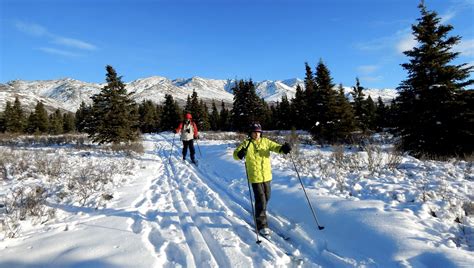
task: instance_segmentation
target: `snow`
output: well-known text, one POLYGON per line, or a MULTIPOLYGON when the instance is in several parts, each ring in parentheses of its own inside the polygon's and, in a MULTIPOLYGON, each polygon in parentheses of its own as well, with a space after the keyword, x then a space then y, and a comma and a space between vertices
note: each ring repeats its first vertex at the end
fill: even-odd
MULTIPOLYGON (((398 167, 390 168, 381 165, 370 170, 364 164, 347 169, 335 167, 332 149, 301 144, 292 157, 272 154, 273 177, 271 197, 268 210, 270 227, 274 232, 271 243, 263 238, 259 246, 256 241, 243 162, 233 160, 232 153, 238 142, 238 136, 232 133, 224 133, 217 139, 205 139, 212 134, 203 133, 197 143, 196 154, 199 166, 181 160, 181 146, 177 141, 170 158, 173 133, 144 135, 145 154, 128 157, 121 154, 98 150, 75 149, 67 146, 15 148, 22 152, 17 158, 28 158, 29 152, 66 161, 75 171, 95 167, 109 167, 116 171, 111 184, 107 184, 105 190, 114 194, 113 199, 98 206, 91 200, 83 206, 74 197, 59 201, 53 193, 48 197, 46 207, 56 209, 55 218, 40 224, 28 219, 21 222, 22 228, 18 238, 6 238, 0 233, 0 267, 249 267, 390 267, 470 267, 474 264, 473 223, 472 215, 462 218, 463 225, 454 222, 463 201, 472 201, 474 186, 471 162, 455 160, 444 162, 419 160, 404 155, 398 167), (320 224, 324 226, 324 230, 318 230, 292 163, 293 158, 320 224), (288 241, 279 235, 290 236, 288 241), (466 234, 460 232, 462 225, 466 234)), ((52 177, 26 172, 1 181, 0 195, 7 196, 10 191, 22 185, 42 185, 53 188, 63 184, 66 177, 51 183, 52 177)), ((352 149, 346 149, 347 158, 363 160, 370 154, 352 149)), ((39 162, 30 160, 32 169, 39 162)))
MULTIPOLYGON (((90 104, 92 95, 99 93, 106 84, 88 83, 69 78, 54 80, 32 81, 16 80, 0 85, 0 111, 3 111, 7 101, 13 102, 16 95, 21 96, 20 100, 27 110, 33 110, 37 100, 45 102, 46 107, 53 112, 57 108, 72 112, 76 112, 82 102, 90 104)), ((125 84, 128 92, 133 92, 132 98, 136 101, 150 100, 156 103, 163 103, 165 99, 165 94, 172 94, 173 98, 182 104, 186 102, 188 96, 191 96, 194 89, 198 94, 199 98, 209 102, 213 100, 218 104, 223 101, 227 104, 232 104, 233 100, 232 86, 236 83, 234 79, 222 80, 194 77, 187 79, 178 79, 172 80, 159 76, 153 76, 135 80, 125 84)), ((289 100, 295 96, 297 84, 304 90, 304 82, 299 78, 272 81, 267 80, 254 83, 257 95, 269 102, 281 101, 282 96, 286 95, 289 100)), ((370 95, 375 102, 380 95, 384 102, 388 103, 397 96, 397 91, 393 89, 367 89, 363 91, 366 96, 370 95)), ((351 100, 352 87, 344 87, 346 95, 351 100)))

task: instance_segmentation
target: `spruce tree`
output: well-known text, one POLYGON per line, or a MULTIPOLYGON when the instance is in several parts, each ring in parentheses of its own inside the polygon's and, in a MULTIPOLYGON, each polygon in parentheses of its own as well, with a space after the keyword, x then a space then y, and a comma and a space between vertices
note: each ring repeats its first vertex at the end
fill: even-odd
POLYGON ((360 85, 360 83, 359 78, 356 78, 356 84, 353 88, 353 92, 351 92, 351 93, 353 97, 353 101, 352 105, 353 105, 355 119, 357 128, 365 133, 368 129, 367 116, 367 111, 364 109, 366 108, 365 101, 365 95, 363 91, 365 88, 360 85))
POLYGON ((4 121, 5 129, 6 132, 13 132, 13 121, 14 113, 12 105, 10 101, 7 101, 6 104, 3 114, 5 119, 4 121))
POLYGON ((303 129, 305 126, 304 121, 305 123, 304 119, 306 116, 305 109, 306 105, 304 92, 303 91, 300 86, 301 85, 297 85, 295 96, 291 101, 291 111, 292 111, 291 115, 292 115, 291 119, 293 123, 294 126, 298 129, 303 129))
POLYGON ((384 104, 381 97, 379 95, 377 102, 375 116, 375 121, 374 126, 375 124, 375 130, 379 132, 386 128, 390 126, 389 119, 390 121, 389 115, 389 111, 388 107, 384 104))
POLYGON ((209 116, 208 108, 206 104, 201 100, 200 101, 199 105, 200 109, 199 108, 200 117, 198 123, 198 129, 202 131, 206 131, 210 129, 209 116))
POLYGON ((277 110, 277 114, 276 119, 277 117, 277 122, 276 127, 281 130, 290 130, 293 126, 294 128, 294 124, 292 121, 292 116, 290 103, 287 98, 285 94, 282 98, 277 110))
POLYGON ((101 92, 91 97, 93 101, 92 110, 93 119, 90 126, 86 130, 92 140, 100 144, 105 143, 116 143, 132 141, 138 139, 138 115, 135 103, 131 98, 131 94, 127 94, 124 83, 121 80, 122 77, 118 75, 112 66, 106 65, 106 79, 107 85, 102 88, 101 92))
POLYGON ((143 101, 139 106, 139 121, 140 131, 143 133, 152 133, 157 131, 158 124, 157 126, 158 117, 155 104, 152 101, 148 100, 143 100, 143 101))
POLYGON ((315 86, 314 76, 311 68, 306 61, 305 64, 305 77, 304 81, 305 89, 304 96, 305 94, 304 102, 302 102, 303 106, 304 113, 302 118, 300 119, 303 123, 304 129, 310 130, 316 122, 316 107, 314 103, 315 99, 315 92, 316 84, 315 86))
POLYGON ((231 124, 230 119, 230 114, 229 110, 225 107, 225 105, 224 101, 221 101, 221 108, 219 116, 219 129, 225 131, 229 131, 230 129, 231 124))
POLYGON ((5 131, 5 121, 4 117, 3 112, 0 112, 0 132, 4 133, 5 131))
POLYGON ((334 127, 332 136, 333 136, 330 140, 334 142, 342 143, 350 141, 350 136, 351 132, 355 130, 355 122, 353 109, 351 105, 345 95, 343 86, 340 83, 338 93, 336 97, 336 103, 334 113, 334 127))
POLYGON ((75 131, 75 115, 72 113, 67 112, 63 114, 63 132, 66 133, 70 133, 75 131))
POLYGON ((263 111, 262 102, 256 94, 255 87, 252 80, 247 81, 241 80, 236 82, 233 88, 234 96, 234 100, 232 112, 232 123, 235 130, 247 132, 249 126, 253 122, 261 122, 263 118, 263 111))
POLYGON ((177 128, 178 124, 180 120, 180 115, 181 113, 178 105, 176 101, 174 101, 173 96, 169 94, 165 94, 165 100, 162 111, 160 119, 161 123, 160 128, 163 131, 171 131, 177 128))
POLYGON ((13 133, 20 133, 24 132, 26 125, 26 118, 25 116, 18 97, 16 97, 13 106, 11 104, 8 100, 4 111, 4 117, 5 131, 13 133))
POLYGON ((85 130, 89 127, 88 126, 93 119, 92 116, 92 106, 88 105, 85 104, 85 102, 81 102, 80 106, 76 112, 75 117, 75 128, 76 128, 78 132, 83 133, 88 131, 85 130))
POLYGON ((311 127, 310 130, 315 140, 333 142, 337 139, 334 134, 336 126, 335 118, 336 108, 336 100, 337 92, 333 89, 334 85, 329 70, 321 59, 317 66, 315 80, 316 88, 313 100, 315 108, 313 121, 319 122, 319 125, 311 127))
POLYGON ((366 115, 367 128, 370 130, 375 130, 376 126, 376 106, 374 102, 371 97, 372 96, 368 96, 368 97, 364 102, 365 107, 366 115))
POLYGON ((193 90, 193 92, 191 98, 190 107, 185 109, 187 110, 186 111, 192 114, 194 123, 195 122, 199 124, 198 125, 199 128, 202 121, 202 108, 203 108, 200 104, 200 103, 197 92, 193 90))
MULTIPOLYGON (((467 153, 472 153, 472 145, 468 147, 460 146, 460 142, 465 136, 464 128, 472 121, 472 115, 469 111, 473 109, 458 104, 464 101, 460 96, 466 97, 463 91, 468 86, 474 84, 474 80, 468 78, 474 67, 463 64, 456 65, 451 63, 460 53, 452 51, 453 47, 460 42, 461 36, 447 36, 454 27, 450 25, 440 25, 441 19, 436 12, 428 11, 422 2, 419 6, 421 16, 416 24, 412 25, 412 34, 418 43, 416 47, 403 53, 410 59, 408 63, 401 64, 408 73, 407 79, 401 82, 399 87, 400 93, 397 99, 397 132, 401 137, 401 148, 410 151, 415 155, 453 155, 467 153), (463 106, 467 110, 458 110, 463 106)), ((472 135, 470 139, 472 144, 472 135)))
POLYGON ((219 117, 219 113, 216 106, 214 99, 212 102, 212 111, 210 115, 209 121, 210 125, 210 129, 214 131, 220 130, 219 129, 219 122, 220 118, 219 117))
POLYGON ((58 135, 63 133, 63 117, 59 109, 56 109, 55 112, 49 115, 49 133, 54 135, 58 135))
POLYGON ((49 128, 49 123, 48 114, 42 102, 38 102, 35 108, 33 119, 32 133, 47 133, 49 128))

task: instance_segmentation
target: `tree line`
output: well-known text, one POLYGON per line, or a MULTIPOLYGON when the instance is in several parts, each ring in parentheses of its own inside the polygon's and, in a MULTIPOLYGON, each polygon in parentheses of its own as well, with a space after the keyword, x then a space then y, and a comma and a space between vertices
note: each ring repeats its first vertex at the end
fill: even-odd
POLYGON ((453 52, 452 47, 460 42, 461 36, 448 36, 453 26, 440 24, 441 18, 433 11, 427 11, 424 4, 419 4, 421 16, 412 27, 412 32, 418 44, 410 50, 404 52, 410 62, 401 64, 409 76, 399 84, 399 96, 386 105, 380 97, 375 101, 364 93, 365 89, 357 77, 351 91, 352 101, 347 97, 341 84, 335 85, 329 69, 321 58, 314 69, 306 62, 305 69, 304 90, 298 84, 294 98, 289 99, 284 95, 280 101, 270 105, 256 94, 255 85, 251 79, 235 81, 232 88, 234 95, 232 108, 227 108, 222 100, 220 104, 213 100, 210 107, 200 99, 195 91, 188 97, 184 107, 180 107, 171 95, 166 95, 163 104, 157 104, 147 99, 138 104, 133 101, 124 84, 112 66, 106 66, 106 85, 100 92, 92 97, 92 105, 82 103, 76 113, 62 113, 58 110, 48 115, 41 101, 28 116, 24 113, 18 97, 13 104, 7 102, 6 108, 0 115, 0 131, 6 132, 58 134, 72 132, 86 132, 96 143, 112 143, 136 140, 141 133, 149 133, 173 130, 186 112, 191 113, 200 130, 229 131, 246 131, 249 124, 258 120, 266 129, 282 130, 300 129, 309 131, 316 142, 323 143, 351 143, 355 133, 367 134, 378 131, 389 130, 400 138, 400 148, 413 154, 450 155, 473 154, 472 132, 474 128, 474 95, 472 89, 468 89, 474 82, 470 77, 473 67, 466 64, 451 64, 460 52, 453 52))

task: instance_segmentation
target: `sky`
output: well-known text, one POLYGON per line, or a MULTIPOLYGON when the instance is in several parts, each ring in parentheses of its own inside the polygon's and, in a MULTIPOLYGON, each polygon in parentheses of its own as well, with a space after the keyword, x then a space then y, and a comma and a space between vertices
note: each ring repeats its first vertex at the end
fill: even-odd
MULTIPOLYGON (((399 65, 409 60, 402 52, 416 45, 411 35, 411 26, 420 16, 418 6, 419 0, 267 0, 175 0, 0 0, 0 84, 13 80, 43 80, 71 78, 87 82, 105 83, 105 65, 112 65, 125 82, 152 76, 162 76, 170 79, 185 78, 196 76, 213 79, 252 79, 256 81, 304 78, 306 61, 314 69, 321 59, 330 70, 334 83, 353 87, 357 76, 365 88, 396 88, 406 76, 406 71, 399 65)), ((449 33, 462 36, 461 43, 453 49, 462 53, 454 63, 474 64, 474 0, 424 0, 427 8, 438 13, 444 24, 451 24, 455 28, 449 33)))

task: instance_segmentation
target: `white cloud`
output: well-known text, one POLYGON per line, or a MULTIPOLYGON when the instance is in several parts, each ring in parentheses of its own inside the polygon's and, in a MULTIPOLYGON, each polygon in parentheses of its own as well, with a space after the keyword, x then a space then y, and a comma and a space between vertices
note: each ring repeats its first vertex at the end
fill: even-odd
POLYGON ((449 22, 450 20, 456 16, 456 12, 454 11, 448 11, 448 12, 442 15, 440 15, 441 19, 440 22, 441 24, 445 24, 449 22))
MULTIPOLYGON (((54 34, 50 32, 44 27, 40 25, 32 23, 28 23, 21 21, 17 21, 14 26, 20 31, 36 37, 45 37, 49 39, 54 43, 60 45, 77 49, 86 50, 94 50, 98 48, 94 45, 84 41, 63 36, 54 34)), ((56 53, 59 55, 64 55, 66 54, 60 53, 56 53)), ((61 49, 56 51, 62 51, 61 49)))
POLYGON ((461 42, 456 46, 452 49, 461 53, 461 56, 466 56, 470 57, 474 56, 474 39, 470 39, 468 40, 461 40, 461 42))
POLYGON ((413 49, 416 46, 417 42, 412 34, 408 34, 408 35, 403 36, 398 42, 396 45, 396 50, 398 53, 402 53, 405 51, 413 49))
POLYGON ((25 23, 20 21, 16 21, 18 22, 15 22, 15 27, 22 32, 26 33, 30 35, 37 36, 41 36, 50 35, 46 28, 43 27, 37 24, 29 23, 25 23))
POLYGON ((39 50, 46 53, 50 54, 63 56, 70 57, 78 57, 82 55, 71 52, 63 50, 52 48, 44 47, 39 48, 37 49, 39 50))
POLYGON ((58 36, 54 38, 54 43, 66 46, 73 47, 80 49, 89 50, 95 50, 96 48, 97 47, 91 44, 80 40, 70 38, 60 37, 58 36))
POLYGON ((366 76, 360 77, 360 80, 363 82, 378 82, 383 80, 383 76, 379 76, 381 75, 377 76, 366 76))
POLYGON ((364 74, 369 74, 374 72, 379 69, 379 66, 375 65, 360 65, 362 66, 358 66, 357 69, 358 72, 364 74))

